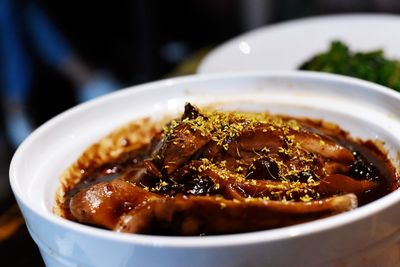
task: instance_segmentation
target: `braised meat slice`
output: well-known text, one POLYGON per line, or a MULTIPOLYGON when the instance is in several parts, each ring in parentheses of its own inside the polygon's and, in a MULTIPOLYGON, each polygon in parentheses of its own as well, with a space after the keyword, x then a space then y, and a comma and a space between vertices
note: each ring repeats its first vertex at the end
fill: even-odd
POLYGON ((301 202, 285 202, 279 201, 253 200, 240 202, 212 196, 190 196, 178 195, 174 197, 164 197, 146 191, 139 187, 128 182, 117 180, 106 183, 100 183, 89 188, 82 190, 71 199, 71 209, 73 214, 80 222, 92 224, 123 232, 138 233, 150 233, 156 229, 157 230, 179 235, 198 235, 203 233, 212 234, 231 233, 267 229, 300 223, 350 210, 357 206, 357 198, 351 194, 324 199, 319 201, 301 202))
POLYGON ((345 194, 349 193, 358 194, 371 190, 377 187, 377 183, 372 181, 364 180, 357 180, 342 174, 338 174, 328 175, 317 181, 302 182, 298 181, 286 181, 251 179, 241 176, 228 170, 225 170, 219 166, 211 163, 197 160, 190 163, 175 174, 174 180, 179 183, 189 184, 192 179, 209 181, 208 186, 213 188, 213 192, 227 199, 245 200, 249 198, 259 198, 271 200, 278 200, 286 198, 298 201, 304 198, 321 196, 330 197, 340 194, 345 194))
POLYGON ((167 175, 172 173, 186 162, 200 149, 211 140, 211 136, 205 135, 200 131, 185 122, 197 119, 202 120, 208 119, 198 113, 198 110, 189 104, 185 105, 185 111, 180 122, 173 120, 167 127, 164 133, 164 137, 161 141, 161 144, 157 150, 153 152, 153 159, 161 168, 163 172, 167 175))
POLYGON ((357 206, 357 198, 352 194, 345 195, 323 199, 324 200, 305 202, 287 202, 258 200, 238 202, 210 196, 185 196, 179 195, 174 198, 166 198, 148 203, 148 207, 142 207, 139 209, 131 211, 122 216, 120 221, 116 226, 115 230, 124 232, 139 233, 164 232, 175 235, 226 234, 269 229, 301 223, 351 210, 357 206))
POLYGON ((71 213, 78 221, 103 227, 113 229, 119 220, 119 217, 123 214, 132 209, 137 209, 141 206, 146 204, 152 199, 157 199, 161 196, 147 192, 131 183, 117 179, 110 182, 104 182, 93 185, 80 191, 71 198, 70 205, 71 213))

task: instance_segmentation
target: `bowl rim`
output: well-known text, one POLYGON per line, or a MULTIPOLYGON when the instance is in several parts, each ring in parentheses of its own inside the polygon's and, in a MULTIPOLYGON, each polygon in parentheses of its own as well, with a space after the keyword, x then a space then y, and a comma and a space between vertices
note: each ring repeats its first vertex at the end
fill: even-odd
POLYGON ((99 105, 114 98, 118 98, 126 94, 139 94, 144 91, 172 85, 176 86, 190 83, 237 79, 251 79, 263 77, 273 77, 293 79, 305 79, 317 82, 345 83, 351 85, 361 87, 365 90, 378 92, 400 100, 400 93, 380 85, 355 78, 340 75, 308 71, 244 71, 210 74, 199 74, 161 80, 134 86, 95 99, 75 106, 57 115, 36 129, 17 149, 11 161, 9 170, 10 184, 13 192, 19 204, 40 218, 51 223, 85 236, 130 244, 134 245, 167 247, 174 248, 198 248, 205 247, 214 248, 232 246, 238 246, 277 241, 319 233, 359 221, 388 208, 400 202, 400 190, 395 191, 377 200, 349 212, 305 223, 275 229, 244 233, 200 237, 196 236, 163 236, 121 233, 85 225, 62 218, 49 211, 37 210, 25 198, 18 184, 19 173, 18 168, 27 149, 45 132, 52 129, 54 125, 61 122, 69 116, 99 105))

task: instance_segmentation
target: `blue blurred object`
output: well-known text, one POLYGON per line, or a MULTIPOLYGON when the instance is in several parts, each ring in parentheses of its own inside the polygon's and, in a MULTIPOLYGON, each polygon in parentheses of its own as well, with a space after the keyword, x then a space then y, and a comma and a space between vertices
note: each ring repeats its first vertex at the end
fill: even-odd
POLYGON ((73 53, 68 43, 61 35, 53 25, 48 19, 43 12, 35 2, 31 0, 27 2, 25 13, 26 22, 26 26, 33 42, 39 54, 44 61, 51 66, 58 67, 66 62, 66 61, 73 53))
POLYGON ((24 100, 31 85, 32 75, 32 71, 30 62, 24 46, 20 29, 22 26, 15 13, 15 2, 11 0, 0 0, 0 49, 1 56, 0 58, 2 67, 0 68, 1 74, 2 89, 3 97, 9 100, 16 101, 20 101, 24 100))
POLYGON ((19 1, 7 0, 0 0, 0 71, 2 94, 6 125, 7 136, 14 147, 18 146, 33 129, 29 115, 26 111, 26 104, 32 85, 32 66, 24 42, 26 37, 30 40, 41 59, 50 66, 62 72, 69 78, 73 80, 78 88, 77 93, 78 100, 82 102, 107 93, 119 88, 118 83, 107 72, 92 72, 81 61, 76 60, 72 71, 66 67, 75 55, 69 44, 57 30, 34 0, 19 1), (27 36, 22 35, 26 32, 27 36))
POLYGON ((6 115, 5 121, 7 132, 8 137, 10 140, 11 144, 15 147, 19 145, 32 131, 33 130, 32 125, 29 120, 29 117, 23 112, 12 112, 6 115))
POLYGON ((80 88, 77 93, 77 97, 79 102, 84 102, 92 99, 109 93, 121 87, 119 84, 108 72, 104 71, 100 71, 95 74, 90 81, 86 83, 83 87, 80 88))

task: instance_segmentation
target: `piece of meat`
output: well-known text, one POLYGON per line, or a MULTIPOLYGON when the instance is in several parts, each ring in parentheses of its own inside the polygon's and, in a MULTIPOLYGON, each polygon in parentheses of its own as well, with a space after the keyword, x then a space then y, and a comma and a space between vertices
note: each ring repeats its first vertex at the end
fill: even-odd
POLYGON ((373 189, 379 185, 375 182, 366 180, 356 180, 348 176, 340 174, 333 174, 325 177, 319 181, 319 185, 316 186, 316 190, 322 194, 328 195, 337 194, 351 193, 358 194, 373 189))
MULTIPOLYGON (((226 161, 228 169, 232 171, 238 169, 242 169, 244 173, 248 173, 251 166, 256 164, 256 162, 267 156, 269 160, 273 159, 277 162, 282 162, 280 169, 280 178, 295 171, 299 173, 306 171, 314 173, 318 176, 322 176, 338 172, 345 172, 349 166, 355 159, 350 150, 336 143, 328 137, 301 130, 286 129, 287 133, 283 133, 282 129, 274 128, 264 124, 261 124, 253 129, 243 131, 239 136, 230 140, 229 145, 227 150, 214 142, 209 142, 204 148, 202 157, 211 158, 215 161, 226 161), (283 136, 289 136, 292 147, 289 147, 283 136), (295 142, 299 143, 296 146, 295 142)), ((260 175, 256 179, 261 178, 260 175)))
POLYGON ((202 147, 209 142, 211 138, 208 136, 204 136, 198 131, 192 130, 190 126, 185 124, 179 124, 174 130, 172 134, 165 137, 162 147, 157 155, 160 159, 159 161, 162 167, 162 170, 168 175, 174 172, 178 168, 184 164, 189 159, 202 147))
POLYGON ((272 153, 277 152, 279 148, 284 146, 284 140, 280 137, 282 137, 282 130, 275 128, 271 129, 266 125, 260 125, 252 129, 241 132, 239 136, 229 143, 229 147, 227 151, 230 155, 234 156, 241 157, 241 152, 245 151, 250 152, 259 151, 265 149, 272 153))
POLYGON ((339 162, 352 163, 355 159, 351 151, 337 143, 327 138, 322 135, 318 135, 304 132, 294 132, 295 141, 299 143, 301 147, 310 152, 313 152, 319 154, 325 158, 334 160, 339 162))
POLYGON ((148 180, 158 180, 162 178, 163 176, 161 172, 159 171, 157 166, 150 160, 145 160, 135 165, 121 176, 120 179, 136 184, 146 184, 151 181, 148 180))
POLYGON ((277 197, 288 196, 288 191, 292 194, 296 194, 297 198, 312 193, 327 196, 332 196, 338 194, 352 193, 357 194, 376 188, 379 185, 375 182, 366 180, 357 180, 342 174, 333 174, 314 181, 312 185, 306 182, 290 181, 265 180, 249 179, 241 178, 237 175, 228 171, 219 169, 213 165, 208 168, 201 167, 203 163, 200 161, 193 161, 183 169, 181 169, 179 173, 175 173, 174 179, 178 182, 182 182, 182 177, 201 177, 211 180, 218 189, 217 193, 225 198, 242 200, 249 197, 266 197, 273 198, 277 197))
POLYGON ((147 207, 143 207, 131 211, 123 215, 114 230, 125 232, 146 233, 156 230, 178 235, 220 234, 235 233, 249 231, 263 230, 296 224, 336 214, 353 209, 357 206, 357 198, 352 194, 345 195, 309 202, 297 202, 265 201, 257 199, 241 202, 206 196, 178 196, 174 198, 168 198, 160 199, 147 203, 147 207))
POLYGON ((181 166, 206 144, 211 140, 211 136, 202 134, 200 131, 195 130, 188 124, 181 122, 186 119, 193 119, 201 115, 196 108, 189 104, 186 104, 184 113, 182 116, 181 121, 174 126, 170 126, 171 132, 165 134, 158 148, 153 153, 153 161, 157 163, 165 174, 168 175, 172 173, 181 166))
POLYGON ((339 173, 347 173, 349 170, 351 165, 342 163, 329 161, 326 161, 322 163, 323 165, 323 169, 325 170, 325 174, 327 175, 339 173))
POLYGON ((331 159, 336 161, 350 163, 354 161, 355 159, 351 151, 323 135, 320 135, 302 130, 286 130, 289 132, 285 133, 279 128, 271 128, 270 126, 262 124, 253 129, 242 132, 239 137, 229 143, 228 153, 233 156, 238 155, 240 158, 240 152, 245 151, 258 151, 266 149, 270 152, 274 153, 285 146, 284 137, 287 136, 293 136, 294 141, 299 143, 299 144, 304 150, 318 154, 328 159, 331 159))
POLYGON ((103 227, 113 229, 119 220, 121 215, 132 209, 136 209, 145 204, 150 200, 160 198, 160 196, 146 191, 129 182, 123 181, 119 179, 116 179, 110 182, 105 182, 96 184, 82 190, 72 197, 70 201, 70 209, 72 214, 79 222, 86 223, 103 227))
POLYGON ((308 184, 305 182, 298 182, 270 180, 244 179, 228 171, 219 169, 215 166, 207 168, 201 168, 203 162, 199 161, 193 161, 178 173, 175 173, 174 180, 180 183, 187 183, 187 179, 195 176, 197 180, 202 176, 204 179, 211 180, 218 189, 217 193, 227 199, 233 199, 242 200, 249 197, 267 197, 272 199, 286 197, 292 194, 292 198, 299 198, 306 195, 312 194, 319 194, 325 196, 332 196, 338 194, 352 193, 357 194, 373 189, 377 186, 377 183, 366 180, 356 180, 345 175, 337 174, 329 175, 319 180, 315 181, 313 185, 308 184))
POLYGON ((207 196, 187 196, 179 195, 173 198, 160 196, 160 195, 148 192, 134 184, 117 179, 107 183, 100 183, 82 190, 71 198, 70 207, 73 216, 80 222, 125 232, 146 233, 155 229, 160 229, 183 235, 207 233, 207 234, 236 232, 265 229, 294 224, 311 220, 322 216, 327 216, 352 209, 357 206, 357 201, 355 196, 351 194, 343 196, 324 199, 316 201, 304 202, 267 201, 256 199, 247 200, 243 198, 239 201, 207 196))

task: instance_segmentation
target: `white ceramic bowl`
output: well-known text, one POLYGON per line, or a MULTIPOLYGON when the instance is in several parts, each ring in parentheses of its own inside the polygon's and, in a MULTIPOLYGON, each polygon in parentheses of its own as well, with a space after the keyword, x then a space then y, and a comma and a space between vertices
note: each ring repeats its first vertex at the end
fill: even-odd
POLYGON ((55 204, 55 195, 61 173, 75 160, 85 148, 118 126, 136 118, 145 116, 158 117, 167 113, 175 113, 182 110, 184 102, 205 103, 219 101, 226 102, 228 106, 242 109, 267 110, 272 112, 326 119, 337 123, 358 137, 384 140, 387 148, 396 165, 400 165, 397 153, 400 149, 400 94, 380 86, 355 79, 326 74, 306 72, 241 73, 206 76, 197 76, 165 80, 134 87, 111 94, 78 106, 54 118, 39 128, 19 147, 11 163, 10 172, 11 185, 32 237, 38 245, 48 267, 63 266, 90 266, 94 267, 111 266, 239 266, 400 266, 400 190, 396 191, 374 202, 347 213, 303 224, 272 230, 230 235, 198 237, 168 237, 117 233, 68 221, 53 214, 51 209, 55 204))

